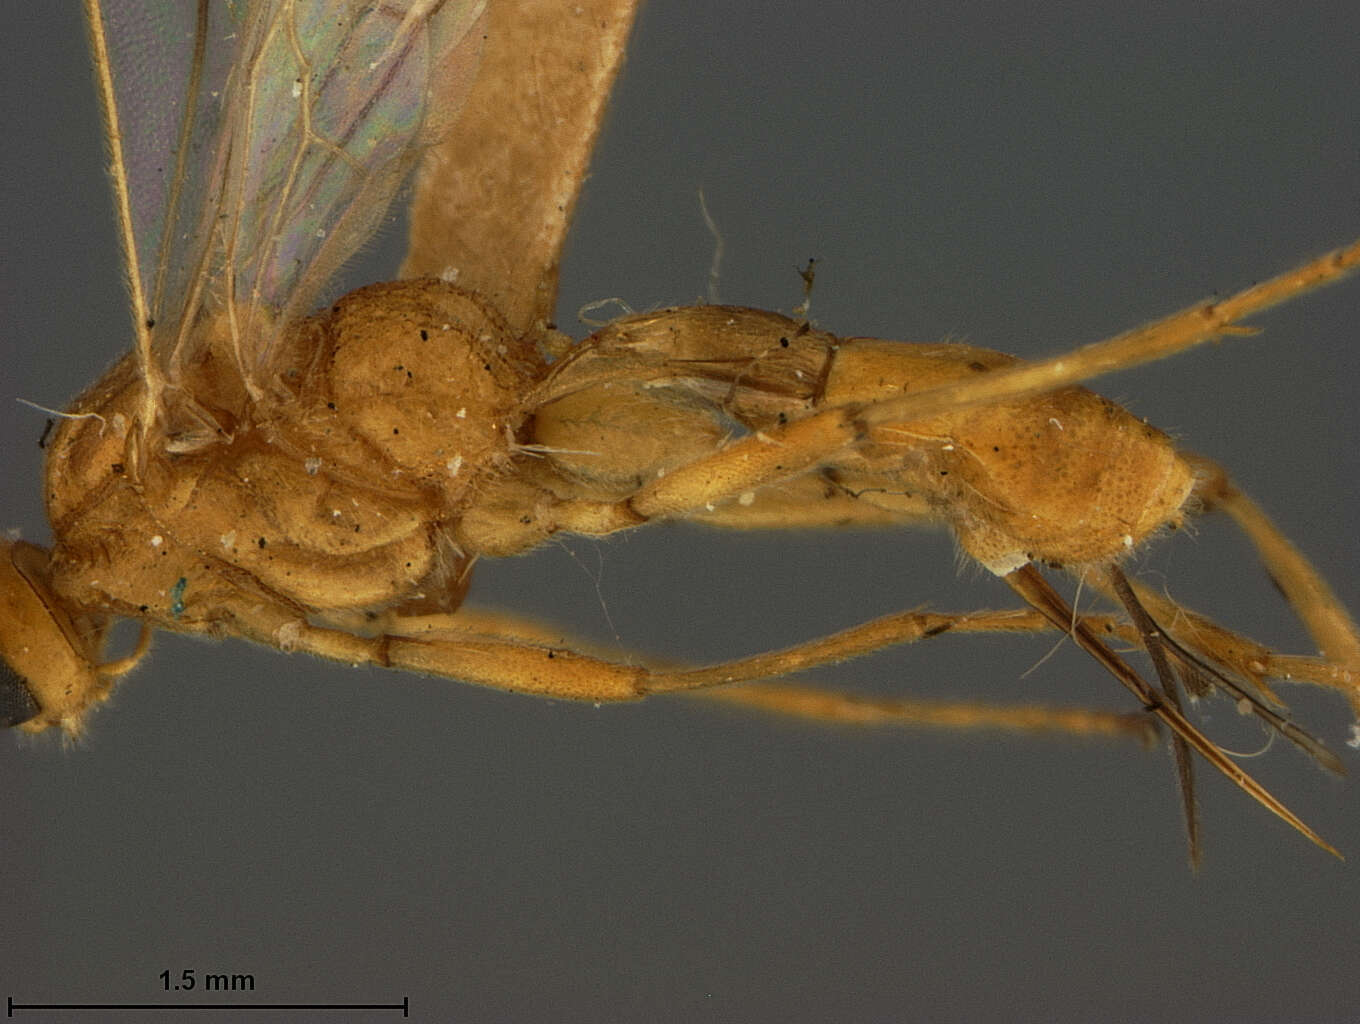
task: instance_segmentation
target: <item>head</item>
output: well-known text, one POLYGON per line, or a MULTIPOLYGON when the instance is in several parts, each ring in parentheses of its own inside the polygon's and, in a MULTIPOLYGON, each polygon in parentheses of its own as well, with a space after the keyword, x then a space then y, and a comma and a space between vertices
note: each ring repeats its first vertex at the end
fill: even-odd
POLYGON ((112 678, 100 663, 106 622, 66 605, 49 585, 49 551, 22 541, 0 540, 0 688, 0 725, 20 727, 27 732, 39 732, 55 724, 71 735, 78 734, 85 711, 108 695, 112 678))

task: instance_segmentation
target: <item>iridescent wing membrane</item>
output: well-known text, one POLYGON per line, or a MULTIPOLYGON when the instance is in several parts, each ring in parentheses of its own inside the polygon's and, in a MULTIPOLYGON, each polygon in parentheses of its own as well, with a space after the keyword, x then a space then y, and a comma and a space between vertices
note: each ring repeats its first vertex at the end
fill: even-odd
POLYGON ((87 0, 94 46, 101 73, 136 327, 147 377, 173 382, 177 366, 192 355, 193 328, 203 310, 228 311, 238 364, 248 384, 259 388, 267 378, 273 332, 268 325, 308 312, 333 274, 376 228, 419 155, 451 121, 460 98, 440 89, 438 116, 432 116, 433 79, 471 82, 479 54, 484 0, 271 0, 180 3, 151 7, 137 0, 87 0))

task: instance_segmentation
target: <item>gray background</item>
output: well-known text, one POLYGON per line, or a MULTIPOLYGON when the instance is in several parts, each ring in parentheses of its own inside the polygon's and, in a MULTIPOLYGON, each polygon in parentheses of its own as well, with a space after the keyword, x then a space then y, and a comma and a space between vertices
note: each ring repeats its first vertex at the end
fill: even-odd
MULTIPOLYGON (((248 646, 165 637, 80 743, 0 741, 4 906, 0 993, 29 1001, 158 1000, 161 970, 253 972, 258 1002, 412 998, 415 1019, 491 1020, 1089 1019, 1354 1019, 1360 994, 1360 798, 1279 745, 1248 765, 1353 860, 1337 864, 1217 779, 1201 775, 1207 862, 1198 878, 1188 871, 1168 758, 1126 746, 932 733, 862 733, 776 722, 676 700, 600 710, 504 696, 441 681, 330 665, 248 646)), ((728 241, 724 299, 786 310, 799 299, 795 265, 820 257, 814 316, 833 330, 930 341, 948 335, 1026 355, 1054 353, 1249 281, 1360 234, 1359 10, 1353 3, 1282 9, 1123 3, 999 11, 983 5, 657 3, 646 11, 567 256, 561 322, 587 300, 619 294, 638 308, 701 297, 711 250, 694 194, 701 185, 728 241)), ((1011 603, 1004 586, 957 561, 951 540, 938 533, 739 537, 667 526, 600 543, 569 539, 531 557, 481 568, 475 598, 557 619, 579 634, 666 656, 708 660, 770 648, 901 607, 967 608, 1011 603)), ((75 4, 6 12, 3 121, 3 522, 40 539, 38 415, 13 398, 62 405, 129 343, 93 100, 75 4)), ((1104 381, 1102 389, 1230 467, 1323 568, 1351 608, 1360 608, 1355 391, 1360 282, 1352 281, 1257 319, 1267 332, 1104 381)), ((1067 650, 1034 667, 1052 642, 946 639, 817 674, 858 690, 1127 706, 1117 685, 1067 650)), ((1308 646, 1240 539, 1216 519, 1139 554, 1136 570, 1243 631, 1291 650, 1308 646)), ((1354 763, 1339 700, 1291 690, 1299 717, 1354 763)), ((350 285, 390 274, 400 252, 400 225, 355 268, 350 285)), ((1260 741, 1217 704, 1206 723, 1243 750, 1260 741)))

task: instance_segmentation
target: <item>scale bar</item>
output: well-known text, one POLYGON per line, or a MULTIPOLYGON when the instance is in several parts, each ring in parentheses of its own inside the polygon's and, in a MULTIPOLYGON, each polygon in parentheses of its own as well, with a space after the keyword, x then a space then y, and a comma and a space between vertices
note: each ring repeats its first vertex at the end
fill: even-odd
POLYGON ((7 1017, 14 1017, 17 1011, 79 1010, 127 1011, 194 1010, 275 1011, 280 1010, 307 1011, 334 1011, 357 1010, 400 1011, 403 1017, 409 1017, 409 997, 403 997, 400 1003, 386 1004, 348 1003, 197 1003, 20 1003, 7 996, 7 1017))

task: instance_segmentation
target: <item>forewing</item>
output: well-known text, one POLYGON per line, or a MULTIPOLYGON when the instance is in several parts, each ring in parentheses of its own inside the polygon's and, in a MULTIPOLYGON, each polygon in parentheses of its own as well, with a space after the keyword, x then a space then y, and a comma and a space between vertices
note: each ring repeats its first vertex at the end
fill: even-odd
POLYGON ((167 245, 167 228, 173 237, 176 214, 202 205, 202 197, 185 193, 186 186, 201 189, 208 183, 205 173, 189 173, 189 155, 210 152, 218 107, 210 98, 219 94, 229 71, 232 48, 227 45, 208 46, 208 41, 232 35, 234 7, 224 4, 185 3, 154 6, 125 0, 107 0, 98 7, 108 48, 108 62, 119 131, 114 161, 122 160, 128 182, 128 199, 135 250, 130 261, 147 302, 143 313, 150 319, 165 321, 166 272, 173 245, 167 245))
POLYGON ((108 65, 117 122, 113 159, 125 164, 132 234, 128 267, 144 294, 152 361, 171 380, 177 363, 191 354, 194 325, 203 311, 229 311, 237 357, 248 382, 266 377, 275 321, 310 310, 327 280, 375 230, 418 155, 448 125, 457 96, 441 96, 441 110, 431 104, 432 68, 457 65, 468 82, 479 52, 478 22, 486 0, 220 0, 169 4, 155 10, 132 0, 106 0, 95 12, 108 39, 108 65))

